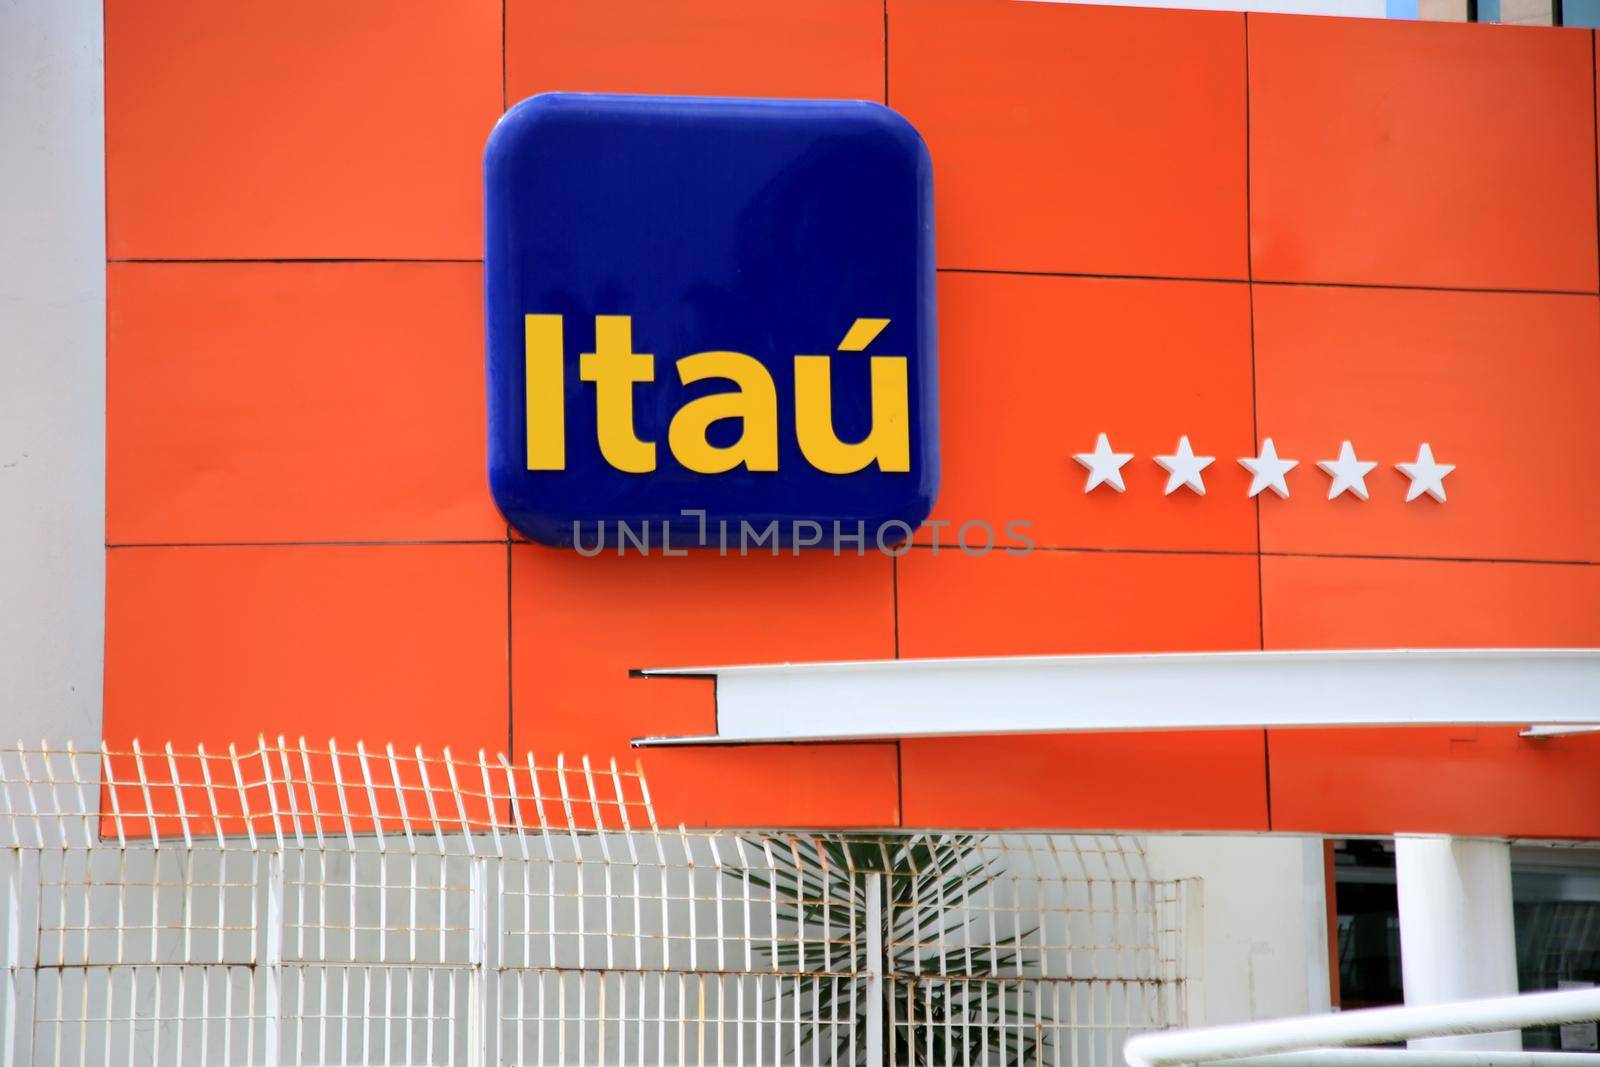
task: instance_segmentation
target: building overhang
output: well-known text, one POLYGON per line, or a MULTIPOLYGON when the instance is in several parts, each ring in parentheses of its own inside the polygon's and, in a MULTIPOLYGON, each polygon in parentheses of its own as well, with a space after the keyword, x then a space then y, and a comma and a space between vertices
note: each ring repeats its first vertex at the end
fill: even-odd
POLYGON ((1155 731, 1234 728, 1518 725, 1531 737, 1600 730, 1600 649, 1395 649, 1096 655, 900 660, 645 669, 643 677, 708 677, 715 680, 716 734, 637 738, 637 746, 732 744, 1087 731, 1155 731))

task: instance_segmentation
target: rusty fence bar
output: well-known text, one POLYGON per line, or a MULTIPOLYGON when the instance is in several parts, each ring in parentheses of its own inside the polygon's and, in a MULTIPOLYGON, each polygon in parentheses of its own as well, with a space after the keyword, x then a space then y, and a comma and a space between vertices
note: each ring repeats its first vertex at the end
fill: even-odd
POLYGON ((39 744, 0 749, 0 846, 4 944, 3 1063, 135 1067, 234 1065, 1003 1064, 1112 1065, 1127 1034, 1183 1024, 1195 884, 1151 878, 1137 840, 1103 835, 888 833, 709 832, 659 826, 640 770, 578 762, 322 744, 277 739, 249 750, 77 749, 39 744))

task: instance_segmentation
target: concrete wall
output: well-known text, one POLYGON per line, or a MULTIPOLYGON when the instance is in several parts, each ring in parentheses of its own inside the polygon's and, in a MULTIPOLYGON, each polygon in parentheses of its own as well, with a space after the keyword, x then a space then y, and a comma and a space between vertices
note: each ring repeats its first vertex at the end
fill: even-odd
POLYGON ((3 0, 0 4, 0 235, 0 737, 98 743, 100 731, 104 570, 104 199, 101 8, 97 0, 3 0))
POLYGON ((1202 955, 1200 972, 1204 1013, 1190 1023, 1219 1024, 1329 1011, 1329 983, 1323 845, 1317 837, 1208 836, 1154 836, 1144 839, 1151 876, 1161 879, 1200 877, 1203 881, 1202 955))

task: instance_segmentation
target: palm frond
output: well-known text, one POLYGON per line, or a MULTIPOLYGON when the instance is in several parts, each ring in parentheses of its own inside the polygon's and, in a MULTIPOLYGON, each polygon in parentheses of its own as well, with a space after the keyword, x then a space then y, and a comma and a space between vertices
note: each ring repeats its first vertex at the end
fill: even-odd
MULTIPOLYGON (((906 839, 888 839, 867 833, 792 837, 771 842, 741 842, 740 855, 746 865, 723 864, 723 875, 760 890, 782 929, 754 946, 778 968, 796 977, 793 986, 821 1019, 853 1018, 854 1028, 837 1039, 836 1055, 844 1058, 865 1032, 865 1010, 852 987, 805 971, 864 974, 871 970, 861 929, 867 915, 865 872, 882 874, 882 967, 891 974, 885 995, 896 998, 895 1024, 884 1033, 886 1058, 893 1062, 930 1065, 981 1061, 990 1054, 1006 1062, 1031 1062, 1046 1055, 1046 1031, 1036 1011, 1005 980, 1023 977, 1029 939, 1038 935, 1037 927, 975 943, 968 935, 972 917, 1005 874, 1004 864, 979 835, 919 835, 906 839), (819 936, 824 926, 834 933, 828 941, 819 936)), ((801 1042, 821 1041, 820 1032, 807 1029, 801 1042)))

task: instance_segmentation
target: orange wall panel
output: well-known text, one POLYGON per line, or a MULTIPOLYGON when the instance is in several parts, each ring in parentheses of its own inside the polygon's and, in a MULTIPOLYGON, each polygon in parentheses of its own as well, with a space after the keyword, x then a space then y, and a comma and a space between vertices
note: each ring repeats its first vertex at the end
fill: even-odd
POLYGON ((113 264, 108 271, 107 539, 113 544, 146 543, 503 539, 505 527, 486 490, 481 267, 475 264, 113 264))
POLYGON ((111 743, 252 744, 257 734, 523 753, 643 766, 663 825, 1405 831, 1600 836, 1600 738, 1527 741, 1510 729, 1122 733, 633 750, 632 737, 715 730, 711 682, 631 677, 632 668, 844 659, 1339 647, 1600 645, 1600 519, 1582 462, 1600 446, 1600 303, 1596 291, 1596 82, 1591 33, 983 0, 388 1, 107 1, 107 255, 115 260, 401 260, 425 262, 110 264, 108 288, 108 541, 108 574, 105 734, 111 743), (915 547, 906 556, 596 557, 511 543, 484 485, 482 269, 481 254, 480 152, 503 103, 548 90, 885 99, 920 127, 936 162, 944 485, 935 519, 1029 520, 1039 550, 1026 557, 915 547), (1249 498, 1238 459, 1269 435, 1294 459, 1291 499, 1249 498), (1085 493, 1073 458, 1102 430, 1126 453, 1127 493, 1085 493), (1327 478, 1314 467, 1348 437, 1373 470, 1370 501, 1326 500, 1327 478), (1160 494, 1166 476, 1152 461, 1186 433, 1210 466, 1207 496, 1160 494), (1450 464, 1449 503, 1404 502, 1403 461, 1425 440, 1450 464), (1570 294, 1383 290, 1353 286, 1558 290, 1570 294))
POLYGON ((754 5, 743 0, 694 0, 665 4, 652 0, 506 0, 506 69, 509 104, 546 90, 763 97, 834 97, 882 101, 884 85, 884 24, 881 0, 768 0, 754 5))
MULTIPOLYGON (((1269 731, 1274 830, 1343 833, 1415 832, 1600 837, 1600 737, 1522 739, 1517 728, 1456 728, 1269 731)), ((1437 647, 1600 647, 1600 567, 1505 563, 1269 557, 1263 559, 1263 607, 1267 648, 1437 647)))
POLYGON ((481 152, 502 105, 500 0, 343 0, 332 4, 320 0, 107 0, 105 7, 107 217, 109 258, 479 258, 482 246, 481 152))
POLYGON ((985 0, 889 0, 889 103, 919 127, 935 162, 940 267, 1057 272, 1243 278, 1246 270, 1244 15, 1236 13, 1137 9, 985 0))
MULTIPOLYGON (((915 548, 897 563, 901 652, 907 658, 962 656, 1233 650, 1259 648, 1257 559, 1252 555, 1040 551, 1028 556, 970 556, 915 548)), ((1266 829, 1265 755, 1261 730, 1148 735, 1097 734, 906 740, 901 743, 905 825, 911 826, 1151 829, 1266 829)))
POLYGON ((1255 287, 1259 433, 1274 437, 1281 455, 1302 460, 1290 476, 1291 498, 1261 497, 1261 543, 1265 551, 1585 561, 1600 559, 1600 500, 1585 487, 1592 479, 1591 457, 1600 451, 1600 301, 1593 297, 1268 286, 1255 287), (1351 439, 1360 458, 1381 464, 1365 478, 1371 499, 1326 499, 1329 480, 1314 463, 1335 457, 1344 438, 1351 439), (1408 480, 1393 464, 1415 459, 1420 442, 1430 442, 1437 461, 1458 466, 1443 482, 1448 501, 1404 500, 1408 480))
POLYGON ((1523 739, 1515 727, 1494 728, 1350 730, 1274 730, 1269 732, 1273 826, 1276 831, 1345 834, 1449 833, 1469 835, 1600 839, 1600 735, 1523 739))
POLYGON ((1600 566, 1414 560, 1284 557, 1267 556, 1262 559, 1262 604, 1265 647, 1271 649, 1437 647, 1600 647, 1600 566))
MULTIPOLYGON (((1246 494, 1250 476, 1234 460, 1253 451, 1249 292, 1244 285, 946 273, 939 280, 942 484, 933 519, 952 523, 939 537, 950 545, 960 524, 981 518, 1005 544, 1005 525, 1017 519, 1033 523, 1028 533, 1040 546, 1255 551, 1256 507, 1246 494), (1190 435, 1195 452, 1218 457, 1204 472, 1208 493, 1201 497, 1184 488, 1164 498, 1166 474, 1151 457, 1172 452, 1181 434, 1190 435), (1092 451, 1101 431, 1108 433, 1116 451, 1136 454, 1122 469, 1126 493, 1104 486, 1084 494, 1086 472, 1072 454, 1092 451)), ((926 529, 917 541, 932 542, 926 529)))
POLYGON ((997 552, 981 557, 918 548, 898 560, 898 607, 901 655, 905 658, 1136 652, 1245 650, 1259 647, 1257 560, 1253 555, 1039 551, 1023 557, 997 552))
POLYGON ((718 816, 747 824, 763 821, 787 825, 891 825, 898 816, 892 745, 788 746, 702 750, 632 750, 628 742, 639 736, 714 733, 714 694, 707 680, 630 678, 629 671, 649 667, 689 667, 744 663, 893 658, 894 646, 891 560, 882 556, 782 555, 722 556, 700 551, 682 557, 596 556, 517 543, 512 549, 513 742, 518 751, 531 749, 548 760, 558 751, 600 759, 642 760, 663 820, 707 822, 718 816))
POLYGON ((1396 285, 1594 291, 1596 287, 1595 109, 1591 33, 1568 30, 1252 14, 1249 23, 1251 241, 1254 277, 1261 279, 1396 285))
POLYGON ((902 757, 905 826, 965 829, 1047 829, 1261 831, 1268 829, 1265 749, 1260 729, 1163 733, 1158 735, 1090 734, 904 740, 902 757))
POLYGON ((506 691, 505 545, 310 546, 113 549, 108 553, 104 735, 113 748, 124 749, 136 737, 152 748, 170 739, 181 749, 203 740, 212 752, 224 751, 229 740, 253 749, 258 734, 304 736, 314 746, 334 737, 342 744, 452 746, 456 756, 474 756, 480 746, 494 753, 505 747, 506 691))
POLYGON ((659 749, 638 756, 647 777, 658 822, 671 826, 833 829, 889 828, 901 825, 898 789, 898 751, 894 741, 841 744, 777 745, 659 749))

